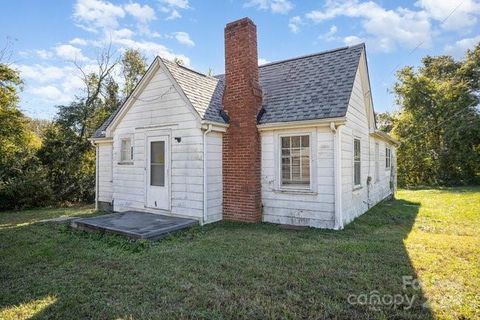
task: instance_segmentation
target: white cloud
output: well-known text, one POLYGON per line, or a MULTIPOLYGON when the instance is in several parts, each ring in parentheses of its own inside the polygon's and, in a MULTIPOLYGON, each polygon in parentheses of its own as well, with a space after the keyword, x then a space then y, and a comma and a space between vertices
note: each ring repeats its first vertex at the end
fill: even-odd
POLYGON ((442 25, 443 28, 449 30, 459 30, 476 26, 478 26, 478 18, 480 15, 480 2, 473 0, 465 0, 461 2, 450 0, 420 0, 415 3, 416 6, 425 10, 431 18, 441 22, 447 19, 442 25))
POLYGON ((31 88, 30 93, 37 96, 42 100, 55 104, 59 104, 66 103, 70 102, 72 100, 72 96, 69 95, 64 93, 56 87, 52 85, 46 85, 48 86, 35 87, 31 88))
POLYGON ((141 33, 146 34, 150 34, 149 25, 148 27, 149 22, 156 19, 155 11, 151 7, 147 5, 141 5, 137 3, 130 3, 124 6, 125 11, 132 16, 138 21, 138 28, 141 33))
POLYGON ((40 49, 42 50, 35 50, 36 55, 42 59, 47 59, 52 57, 53 55, 52 53, 46 50, 40 49))
POLYGON ((258 59, 258 63, 259 65, 263 65, 269 63, 270 63, 270 61, 266 59, 262 58, 260 58, 258 59))
POLYGON ((364 31, 368 34, 373 46, 377 49, 385 52, 389 52, 400 46, 404 46, 408 48, 413 48, 420 44, 423 47, 428 47, 432 44, 431 27, 428 14, 423 11, 414 11, 400 7, 394 10, 388 10, 371 1, 365 2, 361 2, 357 0, 349 0, 344 2, 328 1, 324 10, 315 10, 306 14, 307 18, 314 22, 318 23, 342 16, 353 18, 360 18, 364 31))
POLYGON ((173 35, 175 35, 176 40, 180 43, 185 45, 191 47, 195 46, 195 44, 193 40, 192 41, 188 33, 184 32, 177 32, 173 35))
MULTIPOLYGON (((78 69, 71 65, 59 66, 34 64, 36 65, 16 65, 15 67, 21 72, 22 78, 27 79, 24 92, 27 96, 31 96, 29 104, 36 107, 43 104, 49 106, 68 103, 74 100, 75 95, 79 94, 85 87, 83 82, 80 77, 78 69)), ((87 73, 96 72, 98 67, 96 64, 86 64, 81 67, 87 73)), ((122 80, 118 77, 119 72, 114 70, 113 75, 117 81, 122 80)), ((38 113, 38 110, 33 110, 34 114, 38 113)))
POLYGON ((135 33, 131 30, 127 28, 124 28, 116 30, 110 32, 110 34, 109 34, 112 39, 127 38, 131 38, 133 37, 135 33))
POLYGON ((295 16, 291 18, 290 18, 288 26, 291 32, 294 33, 298 33, 300 30, 300 26, 303 25, 303 21, 300 16, 295 16))
POLYGON ((343 42, 348 46, 352 46, 364 42, 360 37, 353 35, 345 37, 344 36, 343 42))
POLYGON ((324 34, 320 35, 319 37, 320 39, 324 39, 328 41, 331 41, 336 40, 336 34, 338 31, 338 29, 336 25, 332 25, 329 30, 329 31, 324 34))
POLYGON ((162 0, 163 3, 167 5, 172 7, 176 7, 182 9, 186 9, 190 8, 188 0, 162 0))
POLYGON ((63 59, 74 61, 82 61, 89 60, 82 54, 82 50, 69 44, 64 44, 55 47, 55 51, 58 57, 62 58, 63 59))
POLYGON ((116 39, 112 39, 112 42, 124 48, 131 48, 141 50, 147 57, 152 58, 158 55, 167 59, 172 60, 175 58, 178 58, 185 62, 186 67, 190 65, 190 59, 184 55, 180 54, 176 54, 166 47, 160 44, 154 42, 146 41, 136 41, 132 39, 124 38, 120 38, 116 39))
POLYGON ((156 19, 155 11, 149 6, 147 5, 143 5, 143 6, 137 3, 130 3, 124 6, 125 11, 131 15, 138 20, 141 24, 146 24, 151 21, 156 19))
MULTIPOLYGON (((146 40, 147 37, 163 38, 167 36, 187 46, 193 47, 195 43, 186 32, 178 32, 162 35, 148 31, 148 24, 156 18, 155 11, 149 6, 123 0, 123 4, 117 4, 110 0, 77 0, 73 7, 73 17, 77 26, 94 33, 89 36, 81 37, 72 37, 68 43, 60 43, 53 47, 28 51, 29 55, 49 60, 43 60, 48 63, 15 65, 25 82, 25 89, 22 95, 22 105, 27 107, 26 111, 34 115, 39 115, 39 107, 49 112, 48 116, 52 117, 55 111, 51 106, 72 102, 84 89, 84 84, 76 67, 65 60, 75 60, 81 63, 83 69, 86 73, 95 72, 97 67, 95 62, 87 57, 103 49, 107 45, 111 44, 112 54, 117 57, 128 48, 138 49, 151 61, 156 55, 172 60, 176 58, 182 59, 186 66, 190 66, 190 59, 185 55, 178 53, 159 43, 146 40)), ((168 0, 163 3, 169 16, 175 17, 179 11, 190 8, 188 1, 184 0, 168 0)), ((114 69, 113 76, 121 84, 120 65, 114 69)))
POLYGON ((247 0, 249 1, 245 2, 244 7, 255 7, 258 9, 267 10, 271 10, 273 14, 274 13, 285 14, 292 10, 294 6, 292 2, 288 0, 247 0))
POLYGON ((40 83, 44 83, 62 79, 63 79, 70 70, 71 72, 71 68, 68 69, 55 66, 48 66, 37 64, 33 65, 18 65, 14 66, 20 71, 22 78, 33 80, 40 83))
POLYGON ((125 12, 122 8, 107 1, 97 0, 78 0, 74 7, 74 17, 80 24, 80 26, 86 30, 93 32, 97 32, 96 28, 103 28, 110 29, 117 28, 119 24, 117 19, 125 17, 125 12))
POLYGON ((272 12, 275 13, 285 14, 289 12, 289 11, 293 9, 293 5, 290 1, 284 0, 273 0, 270 5, 272 12))
POLYGON ((88 44, 88 41, 84 39, 80 38, 75 38, 69 41, 69 43, 73 45, 77 45, 84 46, 88 44))
POLYGON ((165 19, 168 20, 174 20, 182 17, 180 13, 175 9, 173 9, 170 13, 170 15, 165 19))
MULTIPOLYGON (((22 101, 22 104, 27 104, 34 108, 28 112, 37 115, 43 111, 36 109, 41 105, 52 106, 71 102, 78 93, 84 88, 84 84, 78 74, 78 70, 71 65, 60 66, 37 64, 32 65, 14 65, 20 71, 22 78, 26 80, 24 94, 28 97, 27 101, 22 101)), ((93 65, 87 65, 83 68, 88 72, 93 71, 93 65)), ((51 109, 52 114, 47 116, 53 116, 54 109, 51 109)))
POLYGON ((480 43, 480 35, 469 38, 465 38, 457 41, 453 44, 450 44, 445 46, 445 51, 458 57, 459 57, 463 56, 468 49, 473 49, 476 45, 480 43))
POLYGON ((189 1, 187 0, 162 0, 161 2, 165 5, 159 9, 163 12, 169 14, 166 19, 167 20, 174 20, 182 17, 182 16, 179 11, 181 10, 188 9, 190 8, 189 1))

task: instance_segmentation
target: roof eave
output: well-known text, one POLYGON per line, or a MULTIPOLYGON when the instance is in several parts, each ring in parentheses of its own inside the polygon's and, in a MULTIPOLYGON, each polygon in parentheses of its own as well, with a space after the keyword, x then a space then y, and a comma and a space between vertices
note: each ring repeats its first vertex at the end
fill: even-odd
POLYGON ((201 124, 205 124, 207 125, 209 124, 221 127, 225 127, 225 128, 229 127, 229 124, 225 123, 218 122, 209 120, 203 120, 202 119, 201 124))
POLYGON ((344 124, 346 123, 346 116, 342 117, 338 117, 315 119, 309 120, 289 121, 281 122, 277 122, 258 124, 257 127, 259 131, 264 131, 280 129, 292 129, 308 127, 329 126, 332 122, 337 125, 344 124))
POLYGON ((378 138, 391 143, 395 145, 399 145, 400 143, 400 142, 392 137, 388 134, 382 131, 378 130, 374 130, 374 131, 370 133, 370 135, 378 138))
POLYGON ((89 139, 87 139, 91 142, 95 144, 104 143, 109 143, 113 142, 113 138, 111 137, 93 137, 89 139))

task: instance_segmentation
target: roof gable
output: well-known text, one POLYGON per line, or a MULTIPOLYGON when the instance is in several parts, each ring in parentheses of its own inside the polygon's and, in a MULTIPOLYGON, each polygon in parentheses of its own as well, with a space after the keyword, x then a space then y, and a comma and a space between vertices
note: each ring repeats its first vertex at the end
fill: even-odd
POLYGON ((172 74, 169 68, 165 65, 164 60, 157 56, 149 67, 144 75, 137 84, 131 94, 127 98, 123 104, 113 112, 95 132, 92 137, 93 139, 106 137, 108 132, 114 129, 116 126, 133 104, 156 72, 161 69, 165 72, 172 82, 172 84, 180 95, 190 107, 199 120, 200 118, 201 120, 199 112, 191 103, 190 99, 185 94, 182 88, 172 74))

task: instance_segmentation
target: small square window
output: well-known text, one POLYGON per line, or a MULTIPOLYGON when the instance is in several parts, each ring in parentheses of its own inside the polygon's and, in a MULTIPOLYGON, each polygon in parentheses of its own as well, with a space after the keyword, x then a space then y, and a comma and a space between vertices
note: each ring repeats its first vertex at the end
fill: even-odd
POLYGON ((121 157, 120 161, 122 162, 126 162, 133 161, 133 147, 130 138, 126 138, 121 140, 121 150, 120 155, 121 153, 121 157))

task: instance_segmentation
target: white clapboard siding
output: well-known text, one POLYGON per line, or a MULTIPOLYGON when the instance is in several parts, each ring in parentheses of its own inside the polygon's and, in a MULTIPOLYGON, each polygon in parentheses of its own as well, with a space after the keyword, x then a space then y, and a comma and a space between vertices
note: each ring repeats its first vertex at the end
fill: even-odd
POLYGON ((389 183, 389 175, 385 171, 385 143, 374 138, 369 134, 372 129, 369 128, 368 115, 369 110, 366 97, 368 97, 368 81, 366 81, 366 71, 364 57, 362 57, 355 79, 347 113, 347 119, 346 124, 342 131, 342 159, 341 163, 342 167, 342 207, 344 222, 347 223, 363 213, 390 194, 389 183), (354 188, 353 173, 353 142, 354 138, 359 138, 361 142, 361 188, 354 188), (380 179, 375 182, 375 142, 379 142, 379 148, 380 154, 379 159, 380 179), (367 186, 367 177, 373 177, 370 186, 367 186))
POLYGON ((207 136, 207 210, 207 222, 212 222, 222 220, 223 214, 223 194, 222 171, 222 145, 223 137, 222 133, 210 132, 207 136))
POLYGON ((261 132, 262 150, 262 174, 261 178, 262 188, 263 220, 267 222, 284 224, 303 225, 315 227, 332 228, 334 224, 334 219, 333 154, 333 135, 328 128, 321 127, 317 128, 267 131, 261 132), (278 163, 275 159, 279 147, 275 147, 275 143, 279 144, 278 135, 291 135, 300 134, 311 131, 312 136, 311 147, 314 164, 311 169, 315 175, 313 179, 314 191, 310 193, 291 192, 279 190, 278 173, 278 163))
POLYGON ((156 212, 160 212, 145 206, 146 197, 145 193, 146 177, 146 142, 147 136, 169 134, 171 177, 170 175, 171 209, 170 214, 201 219, 203 211, 203 134, 194 110, 185 102, 163 70, 158 69, 114 130, 113 135, 113 195, 115 211, 138 210, 156 212), (134 154, 133 164, 119 164, 120 156, 120 145, 122 137, 129 137, 133 138, 134 154), (180 137, 181 141, 177 142, 174 137, 180 137))
POLYGON ((102 143, 98 145, 98 201, 106 202, 111 203, 113 195, 113 190, 112 181, 113 177, 112 164, 112 143, 102 143))

